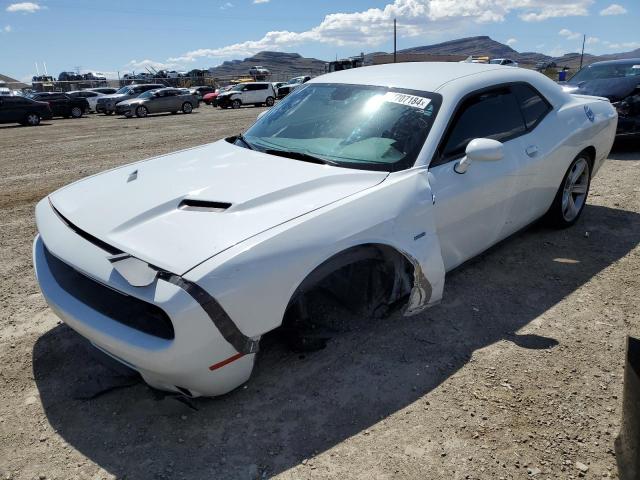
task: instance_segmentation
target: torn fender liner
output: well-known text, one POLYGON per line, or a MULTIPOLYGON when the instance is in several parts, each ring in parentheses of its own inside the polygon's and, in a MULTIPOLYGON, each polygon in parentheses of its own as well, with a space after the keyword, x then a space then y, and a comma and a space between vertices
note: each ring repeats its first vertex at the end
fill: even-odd
POLYGON ((406 252, 402 252, 405 257, 411 262, 414 268, 414 280, 409 299, 405 307, 404 312, 404 316, 411 316, 419 313, 429 306, 428 302, 432 294, 432 288, 423 271, 419 262, 406 252))
POLYGON ((166 271, 158 271, 158 278, 175 285, 182 289, 198 302, 211 319, 222 335, 239 353, 246 354, 255 353, 258 351, 259 341, 248 337, 242 333, 220 305, 208 292, 198 285, 192 282, 188 281, 177 275, 166 271))

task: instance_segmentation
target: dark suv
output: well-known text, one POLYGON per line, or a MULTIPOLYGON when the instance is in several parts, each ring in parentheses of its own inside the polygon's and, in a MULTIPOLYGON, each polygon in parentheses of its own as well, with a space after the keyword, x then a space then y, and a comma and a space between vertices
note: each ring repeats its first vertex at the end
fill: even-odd
POLYGON ((86 99, 73 97, 61 92, 40 92, 38 93, 34 93, 29 96, 32 100, 48 103, 54 117, 75 118, 79 118, 83 116, 85 112, 89 112, 89 106, 86 99))
POLYGON ((18 123, 29 126, 36 126, 40 124, 41 119, 48 119, 52 118, 52 111, 47 103, 36 101, 20 96, 0 96, 0 123, 18 123))

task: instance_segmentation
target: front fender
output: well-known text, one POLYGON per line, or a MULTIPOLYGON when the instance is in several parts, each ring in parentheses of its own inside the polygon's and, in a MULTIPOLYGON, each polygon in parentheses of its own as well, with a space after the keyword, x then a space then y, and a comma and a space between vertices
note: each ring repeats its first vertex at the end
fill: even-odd
POLYGON ((264 334, 280 325, 290 300, 297 288, 314 269, 333 256, 352 247, 368 244, 381 244, 394 248, 405 256, 414 266, 414 284, 406 314, 414 314, 441 299, 444 282, 444 269, 438 237, 435 230, 433 199, 425 168, 417 168, 392 174, 380 184, 280 225, 247 240, 219 254, 185 274, 184 278, 201 286, 213 296, 245 335, 253 337, 264 334))

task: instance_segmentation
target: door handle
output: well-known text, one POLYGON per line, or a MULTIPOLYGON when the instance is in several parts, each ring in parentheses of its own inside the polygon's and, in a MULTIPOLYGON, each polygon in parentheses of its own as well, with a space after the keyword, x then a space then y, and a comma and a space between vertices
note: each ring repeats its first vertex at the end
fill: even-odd
POLYGON ((531 157, 535 157, 538 153, 538 147, 534 145, 530 145, 532 146, 528 146, 525 151, 528 156, 531 157))

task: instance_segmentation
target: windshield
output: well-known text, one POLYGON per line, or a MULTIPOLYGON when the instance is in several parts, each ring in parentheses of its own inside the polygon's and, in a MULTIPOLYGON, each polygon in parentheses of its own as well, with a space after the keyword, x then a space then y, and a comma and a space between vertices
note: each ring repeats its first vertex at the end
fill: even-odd
POLYGON ((417 91, 358 85, 330 84, 306 84, 297 89, 255 123, 242 138, 257 150, 277 150, 311 155, 345 167, 389 171, 397 171, 413 165, 433 123, 441 98, 438 94, 417 91))
POLYGON ((238 84, 228 89, 228 91, 241 91, 245 86, 245 84, 238 84))
POLYGON ((117 90, 116 94, 128 94, 130 89, 128 88, 130 87, 126 86, 124 87, 123 87, 118 90, 117 90))
POLYGON ((622 63, 598 65, 596 64, 590 65, 577 72, 568 83, 575 84, 586 81, 601 79, 620 78, 636 76, 640 76, 640 63, 636 62, 630 62, 628 63, 622 63))
POLYGON ((502 63, 502 59, 495 59, 488 62, 491 64, 500 64, 502 63))

